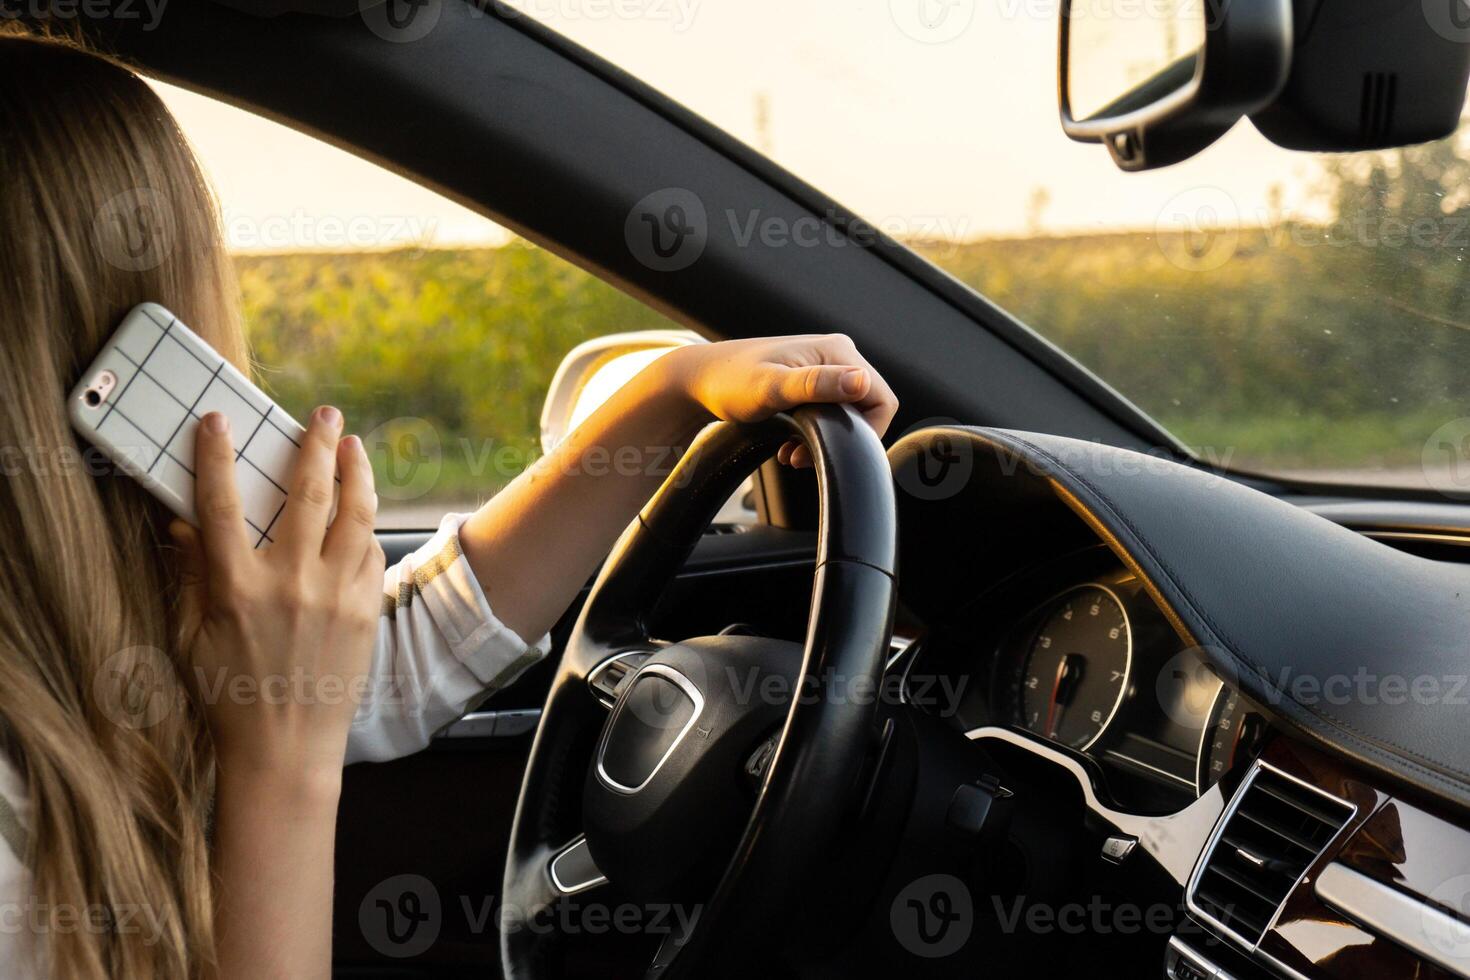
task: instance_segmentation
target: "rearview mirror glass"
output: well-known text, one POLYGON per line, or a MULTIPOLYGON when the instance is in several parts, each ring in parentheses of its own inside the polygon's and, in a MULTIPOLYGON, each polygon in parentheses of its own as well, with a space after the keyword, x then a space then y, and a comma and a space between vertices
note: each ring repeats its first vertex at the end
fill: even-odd
POLYGON ((1204 0, 1153 0, 1148 4, 1149 16, 1121 18, 1116 0, 1072 0, 1068 15, 1070 20, 1067 94, 1073 118, 1086 121, 1103 113, 1114 116, 1157 103, 1195 85, 1198 65, 1205 41, 1204 0))

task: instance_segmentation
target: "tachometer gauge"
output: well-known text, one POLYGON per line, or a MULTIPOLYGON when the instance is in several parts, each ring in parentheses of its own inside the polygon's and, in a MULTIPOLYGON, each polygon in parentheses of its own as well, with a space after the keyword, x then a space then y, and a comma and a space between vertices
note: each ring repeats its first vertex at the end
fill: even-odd
POLYGON ((1264 717, 1251 709, 1239 693, 1228 685, 1221 685, 1202 735, 1198 766, 1198 789, 1202 793, 1216 782, 1239 762, 1252 756, 1267 731, 1264 717))
POLYGON ((1016 722, 1027 729, 1078 750, 1085 750, 1102 734, 1120 705, 1127 689, 1131 664, 1131 635, 1127 613, 1115 593, 1103 586, 1091 584, 1072 589, 1051 600, 1041 611, 1039 622, 1017 674, 1016 722))

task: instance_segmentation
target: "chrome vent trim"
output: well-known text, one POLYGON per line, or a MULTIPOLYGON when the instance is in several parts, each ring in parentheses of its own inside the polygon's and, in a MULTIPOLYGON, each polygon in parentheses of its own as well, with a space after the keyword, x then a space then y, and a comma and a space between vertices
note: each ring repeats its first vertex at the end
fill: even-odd
POLYGON ((1312 866, 1354 818, 1357 807, 1266 763, 1258 761, 1251 767, 1206 845, 1186 888, 1186 907, 1195 916, 1249 952, 1254 952, 1279 915, 1282 905, 1312 866))

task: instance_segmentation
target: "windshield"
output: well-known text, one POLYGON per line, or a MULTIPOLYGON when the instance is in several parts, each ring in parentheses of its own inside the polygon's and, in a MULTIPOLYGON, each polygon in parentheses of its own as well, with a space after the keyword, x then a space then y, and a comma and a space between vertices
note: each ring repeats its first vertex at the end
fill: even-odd
POLYGON ((625 68, 765 153, 990 298, 1089 368, 1211 464, 1315 480, 1470 493, 1470 453, 1470 312, 1463 261, 1470 242, 1470 163, 1460 137, 1404 151, 1338 157, 1287 152, 1269 143, 1246 121, 1197 158, 1163 170, 1124 175, 1100 147, 1070 142, 1059 128, 1056 103, 1057 0, 779 0, 519 0, 524 12, 625 68))

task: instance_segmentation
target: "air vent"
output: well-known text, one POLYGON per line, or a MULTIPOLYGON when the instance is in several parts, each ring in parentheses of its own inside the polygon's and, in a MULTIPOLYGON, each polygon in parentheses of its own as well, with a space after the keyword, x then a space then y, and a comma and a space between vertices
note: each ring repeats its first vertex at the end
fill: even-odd
POLYGON ((1354 807, 1263 764, 1256 765, 1236 795, 1191 882, 1188 898, 1191 909, 1253 950, 1259 942, 1292 888, 1352 816, 1354 807))
POLYGON ((1393 73, 1370 72, 1363 75, 1360 103, 1360 135, 1367 141, 1376 145, 1386 142, 1392 130, 1393 116, 1395 107, 1397 75, 1393 73))

